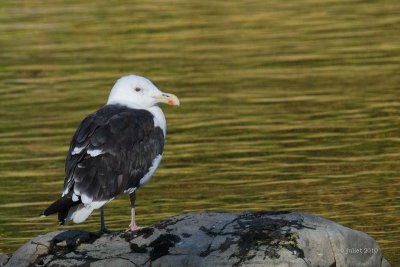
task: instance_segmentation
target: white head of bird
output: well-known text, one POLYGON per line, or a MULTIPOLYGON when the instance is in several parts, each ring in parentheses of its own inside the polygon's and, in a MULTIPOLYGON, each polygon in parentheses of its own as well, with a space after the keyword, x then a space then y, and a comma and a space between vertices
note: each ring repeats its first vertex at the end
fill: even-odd
POLYGON ((159 103, 165 103, 169 105, 177 106, 180 104, 179 100, 175 95, 163 92, 156 87, 151 81, 143 77, 135 75, 128 75, 124 76, 117 80, 110 93, 107 104, 122 104, 132 108, 136 108, 147 109, 157 105, 159 103))

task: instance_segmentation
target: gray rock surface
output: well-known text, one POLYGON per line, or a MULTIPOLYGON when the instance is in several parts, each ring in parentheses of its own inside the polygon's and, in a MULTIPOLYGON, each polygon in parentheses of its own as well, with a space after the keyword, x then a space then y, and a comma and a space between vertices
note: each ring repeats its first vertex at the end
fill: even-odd
POLYGON ((389 267, 390 265, 383 257, 380 249, 374 239, 362 232, 352 230, 328 220, 305 213, 293 212, 219 213, 215 212, 207 213, 190 213, 170 218, 151 227, 147 227, 135 232, 120 232, 104 235, 72 230, 52 232, 35 238, 16 251, 6 266, 86 266, 99 267, 122 266, 286 266, 338 266, 389 267))
POLYGON ((6 254, 2 253, 1 255, 0 253, 0 266, 4 266, 8 261, 9 260, 9 256, 6 254))

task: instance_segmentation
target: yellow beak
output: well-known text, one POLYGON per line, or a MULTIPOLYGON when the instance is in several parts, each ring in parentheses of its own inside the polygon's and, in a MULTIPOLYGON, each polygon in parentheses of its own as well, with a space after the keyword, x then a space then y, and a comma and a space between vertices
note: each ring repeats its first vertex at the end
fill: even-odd
POLYGON ((180 101, 179 101, 178 97, 172 94, 164 93, 160 94, 162 95, 156 96, 154 97, 158 103, 165 103, 169 105, 178 106, 180 105, 180 101))

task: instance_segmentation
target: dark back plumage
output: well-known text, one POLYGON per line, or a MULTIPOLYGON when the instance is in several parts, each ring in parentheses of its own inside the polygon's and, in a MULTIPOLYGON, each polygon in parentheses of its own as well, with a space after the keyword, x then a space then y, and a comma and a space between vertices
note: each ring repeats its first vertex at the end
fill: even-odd
POLYGON ((129 189, 139 187, 140 180, 148 173, 154 159, 163 152, 164 136, 162 129, 154 126, 153 116, 148 110, 134 109, 119 105, 107 105, 83 120, 72 139, 65 166, 64 192, 73 190, 80 195, 84 195, 96 201, 109 200, 129 189))

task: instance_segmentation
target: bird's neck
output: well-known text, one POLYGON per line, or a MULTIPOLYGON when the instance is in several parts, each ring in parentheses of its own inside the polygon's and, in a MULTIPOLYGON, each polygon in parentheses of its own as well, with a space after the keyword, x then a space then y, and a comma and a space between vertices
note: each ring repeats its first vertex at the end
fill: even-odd
POLYGON ((133 109, 146 109, 135 103, 130 101, 126 99, 118 98, 109 98, 107 102, 107 105, 121 105, 126 106, 133 109))
POLYGON ((153 114, 154 118, 154 123, 155 127, 160 127, 163 131, 164 135, 164 139, 166 135, 166 119, 164 114, 162 110, 159 106, 152 106, 152 107, 145 109, 147 110, 153 114))

